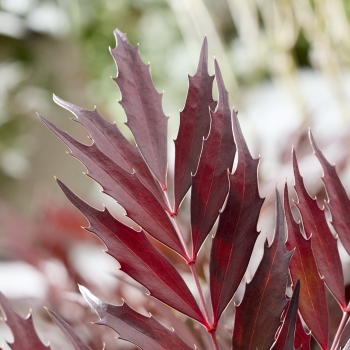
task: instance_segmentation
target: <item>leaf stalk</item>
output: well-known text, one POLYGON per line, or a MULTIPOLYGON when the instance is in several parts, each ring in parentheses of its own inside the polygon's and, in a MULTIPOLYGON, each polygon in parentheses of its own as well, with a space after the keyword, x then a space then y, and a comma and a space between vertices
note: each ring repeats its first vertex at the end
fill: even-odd
POLYGON ((350 301, 346 309, 344 310, 342 318, 336 333, 332 346, 330 350, 337 350, 339 346, 339 342, 347 322, 350 316, 350 301))

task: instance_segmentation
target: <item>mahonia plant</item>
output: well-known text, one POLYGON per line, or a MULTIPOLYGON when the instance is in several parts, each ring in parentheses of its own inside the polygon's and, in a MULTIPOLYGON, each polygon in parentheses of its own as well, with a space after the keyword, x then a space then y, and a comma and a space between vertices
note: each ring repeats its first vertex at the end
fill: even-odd
MULTIPOLYGON (((213 76, 208 75, 208 51, 206 37, 203 42, 196 74, 189 77, 188 92, 184 108, 180 115, 180 124, 175 146, 174 196, 169 196, 167 180, 167 119, 162 108, 162 95, 157 92, 152 81, 149 66, 142 62, 137 47, 132 46, 122 32, 116 30, 117 48, 110 50, 118 68, 117 83, 122 94, 121 104, 127 116, 127 124, 133 135, 136 145, 131 144, 115 125, 102 118, 98 111, 83 109, 54 96, 54 101, 74 114, 77 121, 87 129, 93 142, 89 145, 82 144, 40 115, 41 120, 70 148, 71 154, 83 163, 88 170, 88 175, 102 186, 103 192, 115 199, 125 210, 128 217, 141 227, 139 231, 125 225, 112 216, 106 208, 102 211, 95 209, 81 199, 59 180, 58 184, 71 203, 86 217, 91 225, 86 229, 96 235, 106 245, 108 254, 118 260, 121 270, 145 287, 153 297, 201 325, 211 338, 211 349, 226 349, 227 345, 216 334, 220 319, 243 281, 258 236, 257 223, 264 200, 259 196, 258 181, 258 160, 251 156, 239 124, 236 110, 230 108, 228 95, 218 63, 214 60, 215 79, 218 91, 218 101, 214 101, 212 95, 213 76), (196 266, 200 250, 218 218, 218 224, 211 246, 209 270, 209 298, 204 295, 196 266), (160 251, 150 236, 179 255, 191 273, 197 289, 196 297, 191 291, 176 267, 160 251), (191 191, 190 214, 191 242, 187 242, 178 222, 179 210, 187 192, 191 191)), ((286 183, 282 201, 276 188, 276 209, 275 230, 272 243, 265 242, 263 257, 253 278, 246 286, 242 302, 231 306, 235 309, 230 346, 232 350, 296 349, 309 350, 311 335, 322 350, 350 349, 350 304, 346 305, 343 273, 336 239, 332 234, 324 212, 306 191, 294 149, 292 155, 296 194, 298 198, 296 205, 301 217, 301 225, 294 220, 286 183), (326 295, 326 286, 344 314, 330 347, 328 327, 329 319, 326 295), (287 287, 291 282, 292 296, 287 296, 287 287)), ((107 326, 117 332, 119 337, 145 350, 195 349, 195 344, 188 344, 173 330, 167 328, 153 317, 147 317, 135 311, 125 302, 121 305, 112 305, 100 300, 84 287, 80 286, 81 293, 100 319, 97 324, 107 326)), ((350 255, 350 201, 334 167, 330 165, 317 146, 310 131, 311 145, 324 170, 323 182, 326 188, 333 226, 346 250, 350 255)), ((14 343, 8 345, 13 349, 48 349, 40 341, 35 332, 31 317, 25 320, 16 313, 4 296, 0 294, 0 302, 6 321, 14 335, 14 343)), ((48 309, 49 314, 69 339, 75 350, 90 349, 64 320, 48 309)))

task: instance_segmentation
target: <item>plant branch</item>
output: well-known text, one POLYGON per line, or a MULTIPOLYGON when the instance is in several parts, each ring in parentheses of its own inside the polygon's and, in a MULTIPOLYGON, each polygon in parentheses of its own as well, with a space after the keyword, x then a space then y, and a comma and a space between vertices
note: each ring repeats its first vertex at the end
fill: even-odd
POLYGON ((214 350, 219 350, 219 349, 216 337, 216 329, 212 329, 209 333, 211 338, 214 350))
POLYGON ((342 319, 340 323, 337 331, 332 345, 331 350, 337 350, 341 336, 344 330, 346 324, 349 318, 350 314, 350 301, 346 309, 344 310, 342 319))

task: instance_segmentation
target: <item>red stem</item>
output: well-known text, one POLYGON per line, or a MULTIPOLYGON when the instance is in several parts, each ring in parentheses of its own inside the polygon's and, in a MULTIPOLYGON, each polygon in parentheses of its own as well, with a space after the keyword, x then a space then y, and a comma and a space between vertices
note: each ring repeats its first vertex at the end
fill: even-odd
MULTIPOLYGON (((177 217, 177 213, 173 213, 173 215, 171 215, 177 234, 186 255, 185 258, 189 266, 197 288, 204 318, 205 318, 207 331, 210 335, 212 342, 214 350, 219 350, 216 338, 216 330, 211 325, 209 318, 208 308, 206 303, 202 289, 197 272, 195 268, 195 261, 190 258, 185 240, 180 227, 178 223, 177 217)), ((171 207, 167 190, 163 190, 168 207, 171 208, 171 207)))

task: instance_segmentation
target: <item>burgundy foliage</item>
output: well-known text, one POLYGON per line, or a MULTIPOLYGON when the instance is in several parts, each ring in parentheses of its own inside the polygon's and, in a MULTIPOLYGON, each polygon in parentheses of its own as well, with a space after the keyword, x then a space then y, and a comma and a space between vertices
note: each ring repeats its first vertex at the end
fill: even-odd
POLYGON ((230 188, 225 209, 220 215, 218 228, 215 236, 213 240, 210 263, 210 287, 214 318, 214 323, 216 326, 221 315, 236 291, 246 271, 254 246, 258 233, 256 228, 260 210, 264 200, 260 198, 258 188, 258 182, 257 173, 259 160, 251 157, 240 127, 237 116, 233 109, 232 114, 233 126, 237 148, 238 158, 238 163, 234 174, 229 174, 230 188))
POLYGON ((278 336, 277 341, 274 346, 274 350, 283 350, 294 349, 294 341, 296 325, 296 322, 298 314, 298 307, 300 287, 300 282, 298 281, 293 292, 292 298, 289 303, 288 310, 284 320, 282 328, 278 336))
POLYGON ((232 169, 236 148, 234 142, 232 130, 231 116, 227 90, 225 88, 222 76, 216 59, 214 63, 218 92, 218 103, 215 112, 211 112, 211 123, 209 136, 204 141, 201 155, 197 171, 192 182, 191 205, 191 218, 193 253, 193 260, 196 260, 197 254, 200 248, 215 222, 229 190, 229 182, 227 169, 232 169))
POLYGON ((300 174, 296 156, 294 149, 293 150, 292 157, 295 182, 295 189, 299 200, 296 205, 300 212, 302 219, 304 229, 308 238, 312 236, 311 244, 317 266, 327 286, 343 309, 346 309, 345 297, 344 278, 341 263, 337 246, 337 241, 332 234, 326 220, 325 214, 323 210, 319 208, 316 199, 311 198, 307 192, 300 174))
POLYGON ((235 324, 233 334, 233 350, 244 349, 251 350, 262 349, 270 349, 274 342, 276 333, 281 322, 281 315, 288 302, 285 294, 288 277, 288 271, 289 261, 293 253, 287 251, 284 240, 285 234, 285 228, 283 210, 278 192, 276 188, 276 218, 275 231, 273 243, 269 246, 265 244, 263 258, 251 282, 247 284, 245 294, 241 303, 236 309, 235 324))
POLYGON ((129 341, 137 345, 142 348, 146 349, 163 350, 161 349, 172 350, 187 350, 194 349, 185 343, 177 336, 175 332, 168 329, 163 326, 152 317, 147 317, 137 312, 131 308, 125 303, 120 306, 111 305, 100 300, 89 292, 86 288, 80 287, 81 293, 89 304, 95 311, 100 318, 99 325, 105 325, 113 329, 118 332, 121 338, 129 341))
MULTIPOLYGON (((241 300, 236 294, 239 286, 246 281, 246 274, 259 234, 257 226, 264 199, 260 198, 258 184, 258 159, 252 158, 240 127, 236 110, 230 108, 228 95, 218 63, 213 61, 219 102, 214 101, 212 95, 213 76, 208 74, 208 43, 204 38, 196 73, 189 77, 189 87, 184 109, 180 114, 180 125, 175 145, 175 167, 174 179, 169 176, 169 188, 174 188, 174 208, 170 205, 167 180, 167 119, 162 110, 161 96, 154 87, 148 66, 142 62, 137 47, 132 46, 122 32, 116 30, 117 47, 111 51, 118 68, 117 82, 122 95, 121 104, 125 111, 128 124, 137 146, 128 141, 116 126, 105 120, 96 109, 91 111, 78 107, 55 96, 54 101, 74 114, 77 120, 90 133, 91 145, 82 144, 40 115, 44 124, 70 148, 71 154, 85 165, 89 176, 102 186, 103 191, 117 201, 125 210, 128 217, 141 227, 137 231, 117 220, 107 209, 97 210, 81 199, 58 179, 58 184, 68 199, 88 220, 90 226, 86 228, 103 242, 107 248, 106 252, 119 262, 121 272, 133 279, 135 289, 147 289, 154 302, 152 312, 158 309, 160 313, 147 317, 130 307, 133 295, 124 295, 126 301, 119 306, 112 305, 98 299, 84 287, 80 287, 80 292, 100 319, 97 324, 106 326, 115 331, 121 338, 144 350, 173 349, 223 349, 244 350, 295 349, 310 350, 311 337, 325 350, 337 350, 349 347, 350 339, 349 323, 350 305, 346 306, 343 273, 336 238, 332 235, 324 213, 306 191, 293 149, 293 166, 301 225, 294 220, 289 202, 287 183, 284 192, 284 211, 277 188, 275 230, 272 244, 265 241, 263 257, 251 281, 247 284, 241 300), (328 312, 325 283, 343 310, 343 318, 330 348, 328 331, 332 315, 328 312), (185 208, 181 204, 189 190, 191 195, 190 206, 191 220, 186 227, 191 229, 191 243, 187 243, 178 221, 178 213, 185 208), (213 236, 209 260, 196 258, 204 252, 200 249, 212 230, 213 236), (294 291, 290 300, 286 293, 291 287, 294 291), (163 324, 171 324, 176 328, 176 332, 163 324), (239 305, 230 302, 234 298, 241 301, 239 305), (215 233, 213 227, 218 218, 218 225, 215 233), (237 165, 232 173, 235 156, 237 165), (209 276, 205 273, 209 262, 209 276)), ((349 200, 334 168, 326 160, 310 134, 312 146, 324 170, 324 182, 328 196, 333 226, 349 253, 350 237, 349 200)), ((47 349, 36 335, 31 316, 26 320, 17 314, 4 296, 0 293, 0 302, 6 322, 14 334, 12 349, 47 349)), ((50 316, 68 338, 74 350, 86 350, 90 349, 67 322, 54 312, 47 310, 50 316)))
POLYGON ((177 138, 175 141, 175 163, 174 186, 174 195, 175 201, 174 208, 174 212, 177 212, 182 200, 191 186, 192 180, 192 174, 196 173, 199 159, 202 148, 202 140, 208 135, 210 127, 210 114, 209 109, 214 110, 216 106, 216 102, 212 99, 212 85, 214 77, 208 74, 208 47, 207 40, 205 37, 202 47, 197 70, 194 76, 189 76, 189 87, 185 105, 183 110, 180 114, 180 124, 177 138))
POLYGON ((288 238, 286 245, 289 250, 295 250, 290 265, 290 270, 293 283, 294 285, 299 279, 300 283, 300 291, 299 310, 306 324, 312 331, 314 337, 323 349, 327 348, 328 340, 328 315, 327 302, 324 284, 320 276, 313 256, 311 247, 314 236, 307 239, 303 237, 300 231, 299 226, 294 220, 289 204, 287 183, 284 192, 284 206, 287 224, 288 238))

